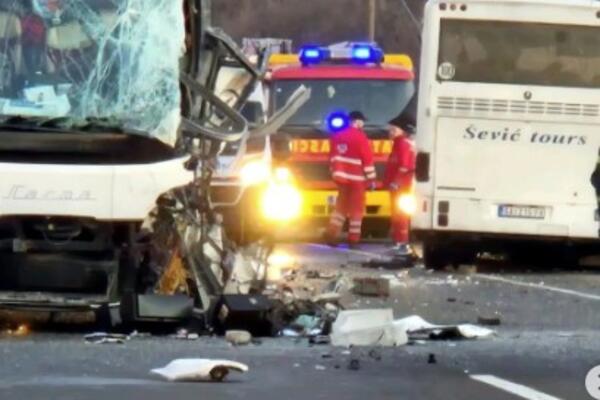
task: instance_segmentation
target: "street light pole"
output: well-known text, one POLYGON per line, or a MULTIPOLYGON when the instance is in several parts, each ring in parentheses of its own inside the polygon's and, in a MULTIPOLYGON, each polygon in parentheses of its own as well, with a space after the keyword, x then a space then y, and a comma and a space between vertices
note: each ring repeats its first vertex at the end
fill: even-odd
POLYGON ((368 18, 369 16, 368 23, 368 33, 369 39, 371 42, 375 42, 376 30, 376 12, 377 0, 367 0, 368 2, 368 18))

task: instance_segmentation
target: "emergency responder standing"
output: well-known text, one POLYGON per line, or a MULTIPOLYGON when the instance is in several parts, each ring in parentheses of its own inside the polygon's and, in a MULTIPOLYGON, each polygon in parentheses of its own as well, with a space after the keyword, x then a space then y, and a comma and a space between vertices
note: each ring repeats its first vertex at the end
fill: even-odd
POLYGON ((332 245, 336 244, 347 217, 349 220, 348 242, 351 248, 356 247, 360 241, 362 221, 365 207, 365 190, 368 188, 374 191, 376 175, 372 151, 369 140, 363 130, 366 119, 362 112, 354 111, 349 114, 350 126, 332 135, 330 146, 330 166, 332 177, 338 188, 338 194, 334 211, 331 217, 326 235, 327 242, 332 245))
POLYGON ((393 140, 393 147, 387 163, 383 182, 385 187, 390 190, 392 215, 391 226, 392 238, 395 244, 395 249, 402 254, 407 254, 412 253, 409 243, 410 220, 410 216, 401 210, 399 204, 399 200, 402 195, 408 193, 412 190, 415 165, 415 147, 412 137, 415 131, 415 124, 413 119, 406 114, 402 114, 389 122, 389 131, 390 139, 393 140))

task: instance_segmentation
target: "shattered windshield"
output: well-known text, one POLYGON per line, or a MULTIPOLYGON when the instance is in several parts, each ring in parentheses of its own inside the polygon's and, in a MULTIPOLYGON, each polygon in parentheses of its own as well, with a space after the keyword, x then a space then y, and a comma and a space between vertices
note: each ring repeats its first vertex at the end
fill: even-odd
POLYGON ((368 125, 375 126, 384 126, 404 109, 414 93, 414 86, 412 82, 406 81, 371 80, 301 80, 279 81, 275 83, 275 99, 276 107, 280 107, 299 86, 304 85, 311 89, 311 99, 288 121, 287 126, 319 126, 331 112, 342 109, 347 110, 360 110, 368 117, 368 125))
POLYGON ((174 144, 180 116, 179 61, 183 53, 185 32, 182 2, 175 0, 0 0, 0 113, 3 119, 12 117, 60 119, 68 129, 90 119, 104 119, 116 126, 144 132, 170 144, 174 144))

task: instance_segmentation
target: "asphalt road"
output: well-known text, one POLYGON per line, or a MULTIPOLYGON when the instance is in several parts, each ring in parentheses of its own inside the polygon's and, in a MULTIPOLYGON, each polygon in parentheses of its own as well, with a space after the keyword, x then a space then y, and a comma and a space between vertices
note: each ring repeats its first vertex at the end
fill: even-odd
MULTIPOLYGON (((396 318, 416 314, 433 323, 476 323, 479 316, 498 316, 501 321, 494 338, 474 341, 430 341, 403 347, 378 349, 382 359, 369 355, 370 349, 352 349, 350 354, 344 349, 327 346, 309 346, 306 341, 287 338, 265 339, 262 343, 243 347, 232 347, 220 338, 202 338, 196 341, 182 341, 163 336, 135 338, 121 345, 97 345, 84 343, 81 333, 36 332, 22 337, 3 337, 0 341, 0 399, 184 399, 219 399, 232 398, 255 399, 453 399, 591 399, 584 386, 587 370, 600 363, 600 319, 596 312, 600 303, 600 268, 542 270, 487 261, 474 268, 434 274, 418 267, 394 277, 391 296, 386 299, 344 296, 343 305, 352 308, 370 308, 393 307, 396 318), (225 358, 247 363, 251 371, 242 375, 231 374, 224 383, 168 383, 149 374, 150 369, 162 366, 176 358, 225 358), (360 370, 348 370, 350 358, 360 359, 360 370), (428 363, 433 353, 436 363, 428 363)), ((279 249, 303 268, 340 271, 349 278, 364 275, 394 275, 398 271, 370 270, 361 267, 360 262, 383 257, 384 249, 376 245, 367 245, 359 251, 334 250, 318 245, 286 245, 279 249)))

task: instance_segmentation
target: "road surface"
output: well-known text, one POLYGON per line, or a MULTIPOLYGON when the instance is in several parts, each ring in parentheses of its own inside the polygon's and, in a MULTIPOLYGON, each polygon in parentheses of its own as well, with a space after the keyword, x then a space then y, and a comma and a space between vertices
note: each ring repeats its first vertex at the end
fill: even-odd
MULTIPOLYGON (((393 279, 392 295, 386 299, 346 296, 343 305, 352 308, 371 308, 392 307, 397 318, 416 314, 433 323, 477 323, 478 317, 498 317, 501 321, 495 338, 473 341, 431 341, 404 347, 378 349, 381 358, 369 354, 371 349, 340 349, 325 345, 309 346, 305 339, 280 338, 264 339, 262 343, 243 347, 232 347, 220 338, 204 337, 196 341, 182 341, 159 335, 133 339, 121 345, 86 345, 80 332, 37 331, 22 337, 4 336, 0 341, 0 399, 7 399, 192 399, 421 399, 425 400, 472 399, 538 399, 590 399, 584 384, 587 372, 600 362, 600 319, 597 314, 600 304, 600 274, 594 268, 543 270, 497 262, 482 262, 477 267, 457 271, 431 273, 422 268, 415 268, 393 279), (231 374, 224 383, 168 383, 149 374, 150 369, 163 366, 174 358, 225 358, 247 363, 251 370, 245 375, 231 374), (349 359, 360 359, 360 370, 348 370, 349 359)), ((395 275, 397 271, 371 270, 361 267, 360 262, 381 258, 386 249, 378 245, 366 245, 357 251, 306 244, 281 246, 278 251, 284 252, 303 268, 341 271, 348 277, 366 275, 395 275)))

